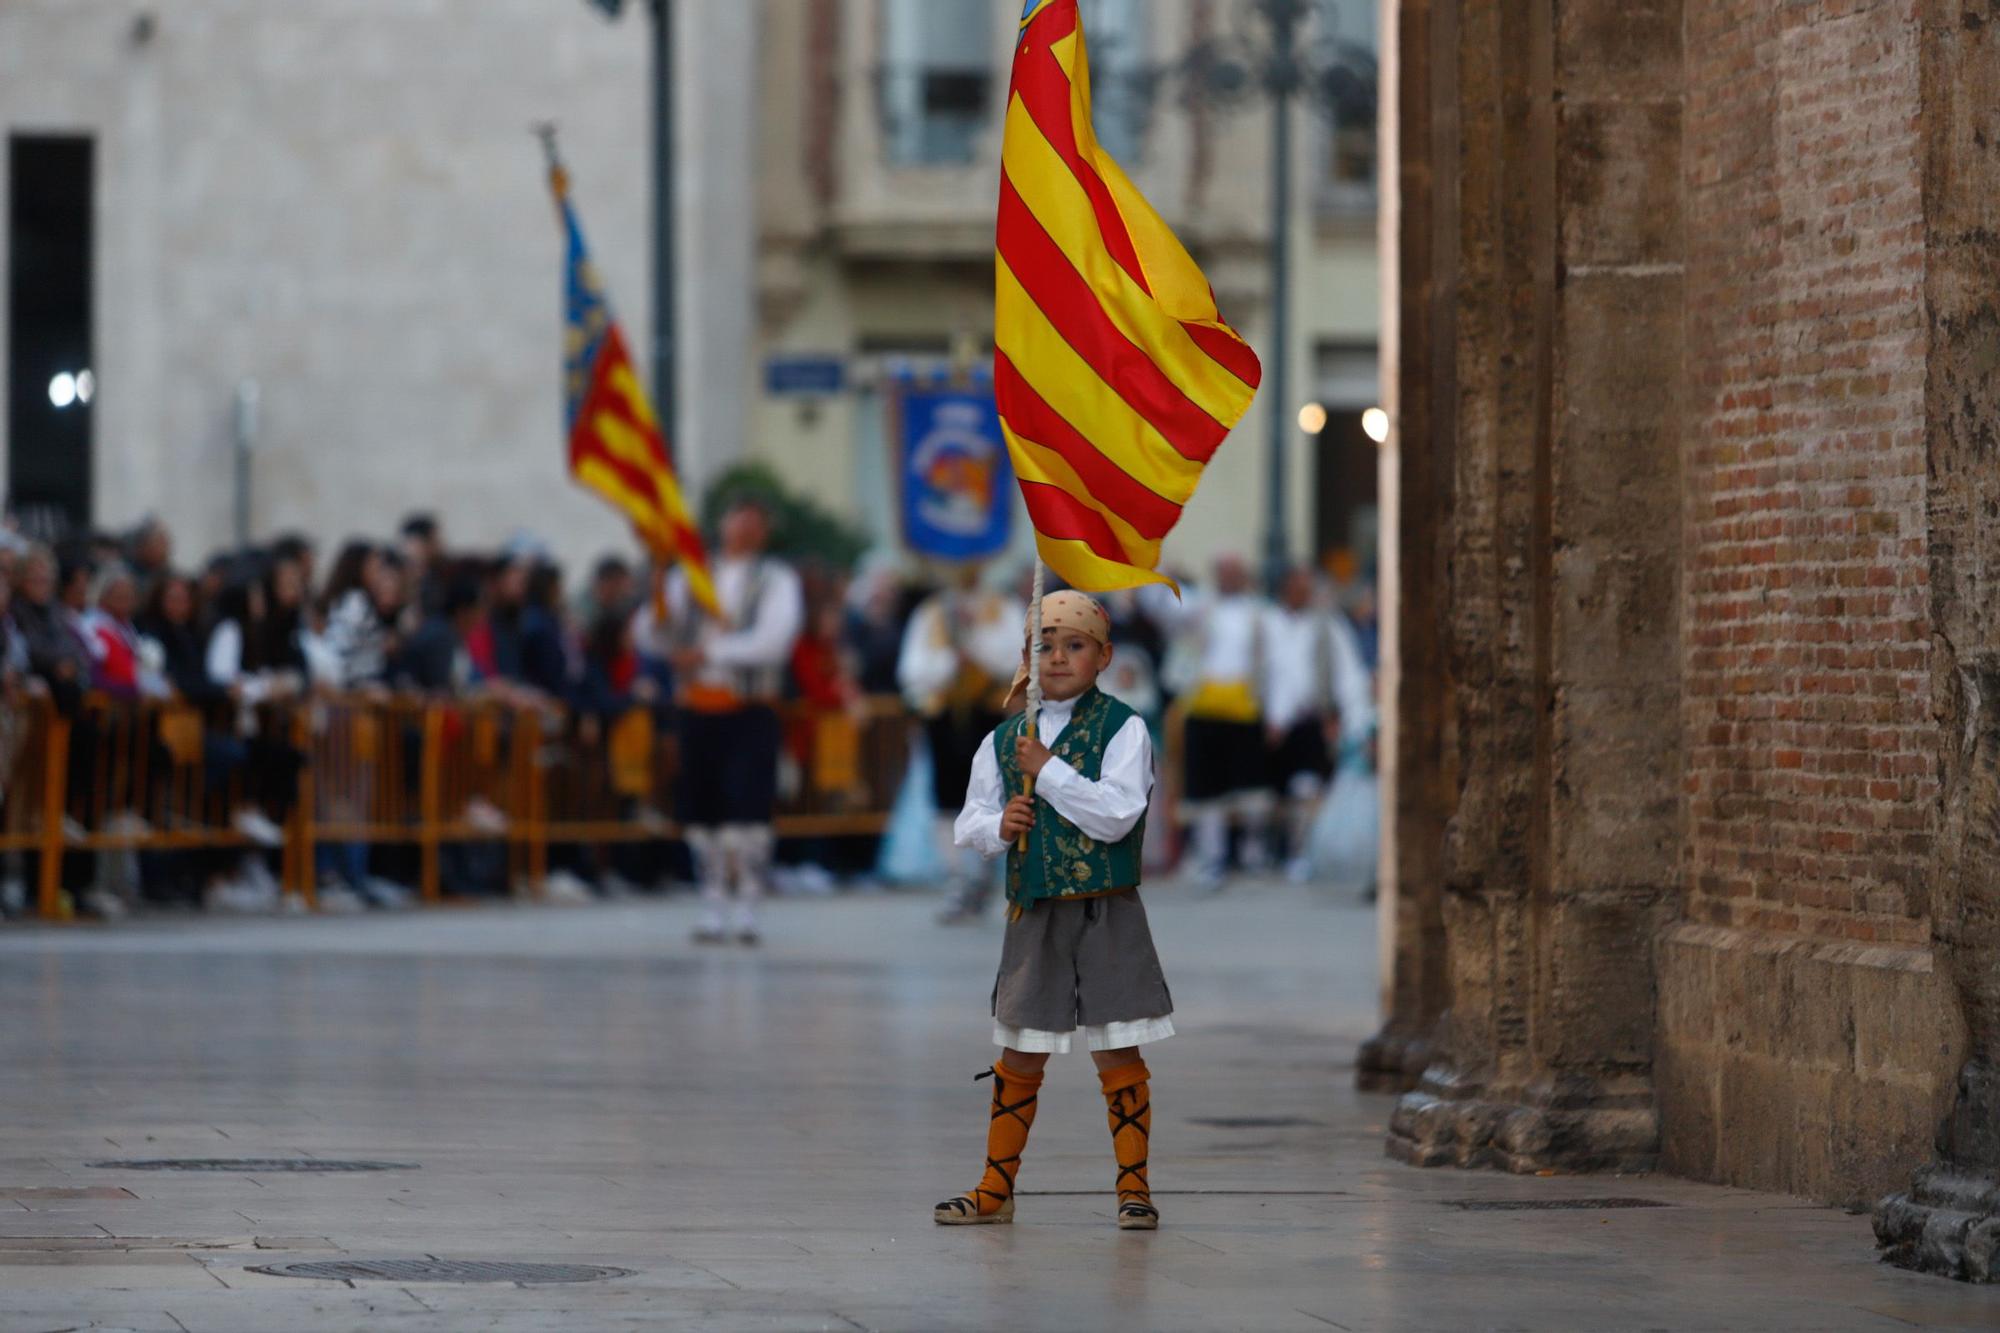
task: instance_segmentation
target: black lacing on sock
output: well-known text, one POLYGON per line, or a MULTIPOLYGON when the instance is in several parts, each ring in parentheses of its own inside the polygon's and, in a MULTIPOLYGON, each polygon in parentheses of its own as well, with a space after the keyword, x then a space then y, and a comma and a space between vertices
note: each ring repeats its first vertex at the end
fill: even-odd
MULTIPOLYGON (((1021 1123, 1024 1135, 1032 1129, 1026 1118, 1021 1114, 1022 1110, 1036 1102, 1039 1093, 1031 1092, 1021 1101, 1010 1104, 1006 1101, 1007 1082, 993 1070, 989 1070, 995 1081, 991 1119, 996 1121, 1004 1115, 1011 1115, 1021 1123)), ((976 1202, 981 1195, 996 1199, 996 1208, 1010 1198, 1021 1160, 1020 1154, 1016 1154, 1002 1159, 986 1158, 987 1166, 1000 1175, 1006 1182, 1007 1188, 1004 1193, 984 1189, 983 1184, 975 1187, 972 1196, 976 1202)))
MULTIPOLYGON (((1128 1204, 1141 1203, 1150 1198, 1150 1191, 1144 1174, 1149 1163, 1143 1158, 1134 1165, 1119 1165, 1115 1189, 1122 1201, 1128 1204), (1128 1174, 1137 1177, 1137 1186, 1128 1190, 1125 1181, 1128 1174), (1127 1200, 1128 1193, 1135 1197, 1127 1200)), ((1138 1121, 1150 1111, 1150 1101, 1138 1104, 1128 1111, 1121 1109, 1121 1104, 1129 1099, 1127 1094, 1134 1094, 1134 1089, 1125 1089, 1114 1095, 1108 1107, 1116 1122, 1111 1126, 1115 1146, 1119 1132, 1129 1126, 1150 1143, 1149 1129, 1138 1121)))

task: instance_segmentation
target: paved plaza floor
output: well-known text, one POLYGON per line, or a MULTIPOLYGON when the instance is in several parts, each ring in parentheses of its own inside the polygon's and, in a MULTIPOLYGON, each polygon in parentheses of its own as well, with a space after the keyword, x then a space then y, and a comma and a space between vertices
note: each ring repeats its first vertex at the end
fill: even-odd
POLYGON ((687 900, 560 910, 485 909, 340 919, 142 923, 111 929, 0 929, 0 1329, 288 1333, 292 1330, 929 1330, 1848 1329, 2000 1326, 2000 1293, 1905 1274, 1874 1262, 1867 1219, 1799 1200, 1648 1177, 1529 1178, 1399 1167, 1380 1151, 1389 1098, 1351 1090, 1351 1053, 1375 1022, 1373 913, 1271 883, 1212 898, 1148 891, 1183 1034, 1155 1047, 1152 1176, 1166 1222, 1152 1235, 1114 1229, 1109 1134, 1087 1056, 1056 1057, 1045 1085, 1014 1226, 938 1229, 930 1204, 973 1183, 986 1121, 990 985, 999 929, 933 926, 934 899, 877 895, 778 903, 762 951, 695 949, 687 900), (307 1280, 253 1271, 299 1261, 428 1259, 606 1265, 626 1274, 570 1285, 307 1280), (364 1160, 405 1166, 373 1172, 140 1171, 90 1163, 160 1158, 364 1160), (1661 1206, 1495 1209, 1608 1198, 1661 1206))

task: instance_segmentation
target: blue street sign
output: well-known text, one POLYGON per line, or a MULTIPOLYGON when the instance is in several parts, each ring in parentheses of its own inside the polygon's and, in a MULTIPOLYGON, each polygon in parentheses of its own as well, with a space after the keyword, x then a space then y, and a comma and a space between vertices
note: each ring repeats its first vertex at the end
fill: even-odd
POLYGON ((836 396, 844 390, 846 381, 846 366, 842 357, 825 355, 770 356, 765 365, 765 385, 767 394, 774 396, 836 396))

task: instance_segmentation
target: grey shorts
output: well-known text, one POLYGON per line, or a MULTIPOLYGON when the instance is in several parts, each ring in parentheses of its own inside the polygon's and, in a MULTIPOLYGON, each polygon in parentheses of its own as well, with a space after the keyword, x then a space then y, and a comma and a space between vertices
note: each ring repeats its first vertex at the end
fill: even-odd
POLYGON ((1081 1027, 1135 1021, 1171 1014, 1172 1002, 1137 890, 1095 898, 1042 900, 1007 925, 993 999, 993 1017, 1007 1027, 1062 1033, 1081 1027))

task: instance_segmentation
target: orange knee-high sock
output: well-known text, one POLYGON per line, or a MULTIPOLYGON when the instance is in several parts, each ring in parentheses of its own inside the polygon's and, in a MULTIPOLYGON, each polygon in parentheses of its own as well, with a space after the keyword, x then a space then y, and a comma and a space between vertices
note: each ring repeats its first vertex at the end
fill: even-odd
POLYGON ((997 1060, 993 1068, 993 1096, 989 1128, 985 1172, 970 1196, 983 1216, 996 1212, 1011 1197, 1029 1132, 1035 1119, 1039 1089, 1043 1081, 1043 1073, 1024 1074, 997 1060))
POLYGON ((1151 1116, 1148 1069, 1142 1059, 1100 1072, 1100 1081, 1107 1104, 1108 1117, 1118 1169, 1115 1186, 1120 1203, 1151 1203, 1147 1172, 1151 1116))

